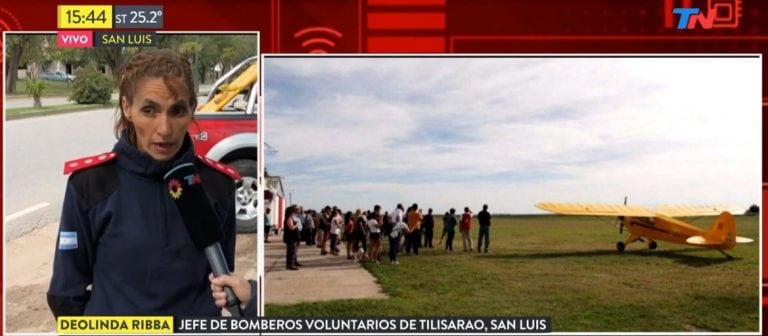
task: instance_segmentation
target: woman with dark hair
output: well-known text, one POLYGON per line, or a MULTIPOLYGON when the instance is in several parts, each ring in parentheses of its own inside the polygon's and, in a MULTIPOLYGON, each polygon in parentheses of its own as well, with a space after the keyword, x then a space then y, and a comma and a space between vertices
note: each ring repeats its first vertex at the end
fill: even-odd
POLYGON ((297 253, 297 247, 299 240, 299 231, 298 226, 296 223, 296 213, 298 209, 297 205, 292 205, 285 209, 283 241, 286 245, 286 269, 291 270, 298 270, 297 253))
POLYGON ((47 295, 48 303, 54 315, 148 315, 219 316, 227 294, 211 289, 219 285, 231 286, 246 310, 255 313, 255 305, 248 305, 255 291, 255 282, 250 283, 236 276, 209 277, 211 270, 205 253, 195 246, 175 201, 183 197, 186 188, 199 184, 205 189, 216 217, 222 233, 221 249, 230 268, 234 267, 235 235, 235 183, 240 177, 234 169, 195 154, 192 141, 186 130, 194 118, 197 102, 190 62, 169 50, 155 50, 139 53, 129 59, 124 66, 118 80, 119 95, 115 133, 118 140, 112 152, 70 161, 65 164, 65 174, 71 174, 66 187, 50 285, 47 295), (183 181, 172 179, 166 184, 164 177, 179 166, 191 166, 196 173, 183 181))
POLYGON ((330 237, 331 220, 332 212, 330 206, 325 206, 321 212, 318 223, 318 239, 320 243, 317 247, 321 249, 321 255, 328 255, 327 247, 327 243, 330 237))
POLYGON ((361 209, 357 209, 355 213, 355 225, 353 231, 353 235, 354 239, 353 248, 355 252, 362 248, 363 254, 364 259, 368 250, 367 241, 366 237, 367 233, 366 226, 366 217, 361 209))
POLYGON ((347 254, 347 259, 353 259, 352 253, 354 225, 354 221, 352 217, 352 211, 347 211, 344 216, 344 235, 343 239, 345 242, 347 254))
POLYGON ((334 208, 331 220, 331 224, 329 233, 330 237, 330 253, 335 256, 338 256, 339 250, 338 246, 339 242, 339 237, 343 224, 343 220, 340 209, 334 208))
POLYGON ((369 232, 370 247, 369 254, 369 259, 376 263, 380 263, 381 237, 381 224, 379 221, 378 216, 376 212, 372 212, 367 216, 367 220, 366 224, 368 228, 369 232))

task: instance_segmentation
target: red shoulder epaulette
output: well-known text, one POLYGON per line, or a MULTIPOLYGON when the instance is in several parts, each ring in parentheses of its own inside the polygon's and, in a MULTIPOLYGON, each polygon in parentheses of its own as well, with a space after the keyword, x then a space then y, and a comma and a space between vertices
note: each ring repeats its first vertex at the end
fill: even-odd
POLYGON ((239 172, 235 169, 227 165, 211 159, 201 155, 197 155, 198 160, 210 167, 226 175, 230 176, 233 180, 238 181, 241 179, 239 172))
POLYGON ((92 167, 111 161, 115 159, 117 155, 115 152, 106 152, 99 155, 85 157, 65 162, 64 169, 64 173, 65 175, 87 168, 92 167))

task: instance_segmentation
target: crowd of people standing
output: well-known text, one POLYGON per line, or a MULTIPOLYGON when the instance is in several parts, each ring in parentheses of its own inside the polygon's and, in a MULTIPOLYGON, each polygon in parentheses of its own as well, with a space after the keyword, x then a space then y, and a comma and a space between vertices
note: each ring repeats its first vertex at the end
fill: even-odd
MULTIPOLYGON (((406 209, 399 203, 392 212, 382 212, 382 208, 377 204, 370 210, 345 211, 335 206, 326 206, 319 211, 312 209, 304 210, 302 206, 294 204, 285 209, 283 241, 286 245, 286 270, 298 270, 301 265, 298 261, 297 250, 300 243, 310 246, 316 246, 322 255, 338 256, 341 252, 340 246, 344 243, 347 259, 359 262, 367 261, 375 263, 381 263, 382 240, 389 240, 389 262, 394 265, 399 264, 398 255, 402 253, 419 255, 419 248, 433 248, 435 217, 431 208, 424 214, 416 202, 406 209)), ((453 251, 453 242, 457 225, 461 233, 464 251, 473 251, 471 233, 473 212, 466 206, 460 219, 456 219, 456 210, 452 208, 443 215, 443 228, 438 247, 444 243, 445 251, 453 251)), ((491 216, 487 210, 488 206, 483 204, 483 210, 477 215, 480 226, 477 251, 489 253, 491 216), (482 251, 481 242, 485 243, 482 251)), ((267 217, 265 219, 265 243, 269 239, 267 217)))

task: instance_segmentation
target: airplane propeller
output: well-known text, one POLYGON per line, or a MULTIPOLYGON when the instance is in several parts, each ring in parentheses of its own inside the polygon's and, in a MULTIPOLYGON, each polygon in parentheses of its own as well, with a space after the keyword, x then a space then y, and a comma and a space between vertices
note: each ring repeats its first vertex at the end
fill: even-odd
MULTIPOLYGON (((624 220, 624 216, 620 216, 618 217, 619 225, 620 230, 619 231, 620 235, 623 234, 623 230, 624 224, 623 225, 624 220)), ((627 205, 627 196, 625 196, 624 201, 624 205, 627 205)))

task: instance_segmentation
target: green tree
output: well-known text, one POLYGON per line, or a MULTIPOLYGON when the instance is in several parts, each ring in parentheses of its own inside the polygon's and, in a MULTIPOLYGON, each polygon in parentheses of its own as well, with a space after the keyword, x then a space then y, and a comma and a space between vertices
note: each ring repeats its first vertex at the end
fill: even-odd
POLYGON ((187 41, 179 43, 178 53, 183 56, 190 60, 191 63, 195 86, 195 92, 198 92, 199 89, 199 85, 204 78, 196 71, 199 58, 199 54, 203 47, 201 43, 197 41, 187 41))
POLYGON ((38 62, 42 60, 46 46, 44 37, 40 35, 16 34, 8 33, 6 37, 5 55, 6 93, 11 94, 16 93, 16 85, 18 78, 17 70, 19 66, 33 62, 38 62))
POLYGON ((244 60, 257 54, 257 41, 254 35, 235 35, 229 37, 230 41, 229 42, 232 47, 232 60, 230 64, 225 64, 227 69, 229 69, 240 62, 244 60))
POLYGON ((181 43, 190 40, 188 35, 164 34, 156 34, 157 40, 157 46, 156 44, 157 49, 169 49, 174 50, 178 52, 179 51, 179 47, 181 43))
POLYGON ((110 47, 108 48, 93 48, 88 51, 90 57, 88 61, 93 61, 98 64, 108 66, 111 70, 114 77, 118 76, 123 65, 134 53, 138 52, 138 48, 110 47))
POLYGON ((75 79, 72 85, 72 93, 69 98, 79 104, 108 103, 111 99, 111 95, 113 88, 113 82, 109 76, 100 72, 95 63, 91 62, 87 66, 79 68, 75 71, 75 79))
POLYGON ((42 108, 41 96, 47 88, 46 83, 42 80, 35 78, 28 78, 25 82, 25 92, 33 97, 33 108, 42 108))
POLYGON ((219 56, 220 61, 224 67, 224 69, 229 69, 236 64, 243 60, 238 58, 239 56, 236 47, 226 47, 221 50, 220 57, 219 56))
POLYGON ((256 54, 256 43, 254 35, 204 35, 200 37, 200 41, 203 46, 198 55, 197 64, 196 69, 205 83, 205 76, 217 63, 221 62, 224 66, 225 70, 228 70, 245 59, 256 54))
MULTIPOLYGON (((76 68, 86 65, 88 63, 90 56, 89 58, 87 54, 86 49, 76 48, 65 48, 51 47, 48 53, 50 60, 58 61, 65 64, 69 64, 76 68)), ((54 46, 57 43, 54 38, 52 42, 54 46)))

